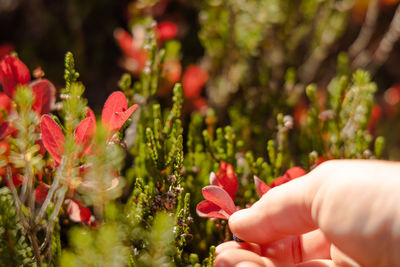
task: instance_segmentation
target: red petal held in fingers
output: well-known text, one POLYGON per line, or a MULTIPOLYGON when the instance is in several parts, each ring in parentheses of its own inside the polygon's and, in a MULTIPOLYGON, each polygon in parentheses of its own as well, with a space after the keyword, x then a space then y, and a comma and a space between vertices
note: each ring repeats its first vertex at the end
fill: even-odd
POLYGON ((43 143, 48 152, 53 156, 54 160, 58 163, 60 163, 62 154, 63 154, 64 148, 65 139, 61 129, 57 123, 48 115, 43 115, 41 121, 40 125, 42 138, 43 143))
POLYGON ((38 113, 40 115, 46 114, 50 112, 53 108, 55 104, 56 96, 56 89, 54 85, 49 81, 46 79, 40 79, 34 81, 30 83, 30 87, 31 87, 35 97, 35 101, 32 107, 32 109, 38 113))
POLYGON ((202 191, 203 197, 207 200, 213 203, 218 206, 223 210, 229 215, 233 214, 236 210, 236 207, 232 199, 226 191, 219 187, 217 186, 211 185, 203 188, 202 191))
POLYGON ((284 176, 288 177, 291 180, 302 176, 306 174, 307 172, 303 169, 300 167, 295 166, 287 170, 284 176))
POLYGON ((273 182, 270 185, 271 188, 273 188, 273 187, 281 185, 290 181, 290 178, 287 176, 281 176, 276 178, 275 178, 273 182))
POLYGON ((218 173, 216 175, 219 183, 218 185, 224 189, 231 197, 233 201, 235 200, 235 196, 239 186, 237 177, 233 168, 233 166, 225 162, 221 162, 220 165, 218 173))
POLYGON ((105 128, 109 131, 118 131, 126 121, 132 114, 138 106, 136 104, 127 109, 128 107, 127 101, 125 96, 121 91, 116 91, 109 96, 103 108, 102 115, 102 122, 105 128))
POLYGON ((208 218, 218 218, 228 220, 229 215, 225 212, 218 206, 211 202, 207 200, 206 200, 199 203, 196 208, 196 214, 197 212, 198 216, 208 218), (225 213, 226 215, 222 214, 225 213))
POLYGON ((10 97, 12 98, 16 87, 19 84, 26 85, 30 80, 30 74, 28 69, 24 63, 16 57, 12 56, 5 56, 3 60, 0 63, 0 83, 2 84, 4 92, 10 97))
POLYGON ((260 198, 271 189, 269 186, 260 179, 258 177, 254 176, 254 182, 256 186, 257 193, 260 198))

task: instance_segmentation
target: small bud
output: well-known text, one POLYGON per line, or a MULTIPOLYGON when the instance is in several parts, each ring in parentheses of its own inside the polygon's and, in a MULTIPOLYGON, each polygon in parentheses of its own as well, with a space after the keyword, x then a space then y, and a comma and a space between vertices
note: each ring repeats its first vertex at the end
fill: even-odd
POLYGON ((292 129, 293 127, 293 117, 289 115, 285 115, 283 118, 283 123, 285 128, 288 129, 292 129))
POLYGON ((368 159, 369 158, 370 158, 372 154, 370 150, 368 149, 363 152, 363 156, 368 159))
POLYGON ((45 74, 41 67, 40 66, 36 68, 33 71, 33 76, 37 79, 39 79, 45 76, 45 74))
POLYGON ((378 159, 382 154, 383 150, 385 146, 385 138, 381 136, 380 136, 376 138, 374 147, 375 153, 375 155, 378 159))
POLYGON ((68 94, 60 94, 60 99, 65 100, 70 99, 71 96, 68 94))

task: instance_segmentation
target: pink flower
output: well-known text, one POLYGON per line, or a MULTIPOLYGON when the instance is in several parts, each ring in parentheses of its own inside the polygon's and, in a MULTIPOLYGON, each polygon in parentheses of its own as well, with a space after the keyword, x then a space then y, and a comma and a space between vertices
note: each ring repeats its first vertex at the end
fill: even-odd
POLYGON ((0 82, 3 86, 4 91, 11 99, 13 95, 15 90, 15 89, 18 84, 25 85, 30 81, 30 74, 28 69, 24 63, 16 57, 7 55, 0 63, 0 82))
POLYGON ((204 86, 208 79, 208 73, 198 65, 192 65, 188 66, 183 75, 182 80, 182 84, 184 92, 184 96, 187 98, 192 99, 199 97, 202 91, 203 86, 204 86))
POLYGON ((65 202, 68 206, 67 208, 67 212, 71 221, 84 223, 88 225, 90 225, 92 221, 92 217, 90 209, 86 207, 78 201, 76 200, 69 199, 65 200, 65 202))
POLYGON ((43 204, 47 196, 48 192, 48 188, 43 185, 38 185, 35 189, 35 201, 40 204, 43 204))
POLYGON ((163 22, 162 22, 157 25, 157 31, 156 31, 158 39, 161 41, 174 38, 177 34, 178 32, 178 28, 175 23, 167 21, 163 22))
POLYGON ((133 105, 128 108, 127 100, 124 94, 120 91, 116 91, 109 96, 104 105, 102 112, 102 121, 103 125, 109 133, 114 133, 118 131, 134 112, 138 106, 137 104, 133 105))
POLYGON ((220 165, 219 170, 217 174, 211 172, 210 177, 210 185, 203 188, 202 191, 203 196, 206 200, 201 202, 197 205, 196 210, 197 214, 201 217, 214 218, 228 219, 237 209, 234 202, 236 194, 238 187, 238 181, 232 165, 221 161, 220 165))
POLYGON ((9 43, 4 43, 0 45, 0 60, 4 58, 6 56, 10 54, 15 49, 13 44, 9 43))
POLYGON ((46 79, 41 79, 35 80, 29 83, 31 78, 29 71, 25 64, 20 60, 16 57, 7 55, 0 63, 0 83, 2 84, 4 92, 8 97, 13 98, 17 85, 28 85, 32 90, 35 100, 32 109, 40 115, 45 114, 50 112, 54 105, 56 96, 56 90, 54 86, 51 82, 46 79))
POLYGON ((140 38, 136 38, 136 36, 133 36, 126 31, 120 28, 119 28, 114 31, 114 36, 118 44, 125 55, 125 57, 122 62, 123 67, 132 73, 138 75, 142 71, 146 64, 148 57, 148 53, 141 46, 140 38), (137 39, 135 41, 134 37, 137 39))
MULTIPOLYGON (((118 131, 134 112, 138 106, 137 103, 128 108, 127 100, 125 96, 122 92, 118 91, 111 94, 104 105, 102 113, 102 123, 108 133, 108 137, 118 131)), ((60 163, 64 150, 65 139, 62 131, 59 125, 48 115, 44 115, 41 120, 40 124, 43 144, 46 149, 53 157, 56 162, 60 163)), ((84 148, 82 153, 87 154, 91 151, 90 142, 96 130, 96 121, 95 116, 92 110, 88 108, 86 115, 86 118, 81 121, 75 130, 74 135, 76 144, 82 144, 84 148)))
POLYGON ((305 170, 299 167, 293 167, 289 169, 288 169, 284 175, 276 178, 274 180, 269 186, 264 182, 260 179, 258 177, 254 176, 254 180, 259 197, 261 198, 262 195, 266 193, 272 188, 280 185, 302 176, 306 174, 305 170))

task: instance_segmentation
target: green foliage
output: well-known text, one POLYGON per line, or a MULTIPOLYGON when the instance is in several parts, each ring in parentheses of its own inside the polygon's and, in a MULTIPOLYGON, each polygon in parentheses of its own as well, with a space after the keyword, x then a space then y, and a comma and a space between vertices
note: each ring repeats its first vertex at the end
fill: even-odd
POLYGON ((32 252, 30 247, 26 240, 22 227, 20 223, 11 193, 7 187, 2 187, 0 190, 0 266, 37 266, 32 261, 32 252))
POLYGON ((200 21, 201 25, 199 36, 202 43, 205 48, 206 58, 211 62, 209 67, 210 79, 207 85, 207 93, 210 101, 216 108, 218 117, 223 118, 229 115, 232 126, 240 139, 246 140, 245 146, 259 154, 263 153, 264 142, 261 136, 271 136, 274 132, 274 119, 280 113, 288 114, 293 106, 302 95, 304 86, 312 81, 319 82, 318 70, 320 65, 329 55, 335 42, 341 37, 344 31, 352 1, 348 0, 339 2, 307 0, 297 1, 279 1, 275 0, 259 1, 229 1, 205 0, 201 3, 200 21))
POLYGON ((123 236, 117 224, 109 222, 107 224, 102 226, 97 230, 93 230, 85 228, 74 228, 70 230, 69 235, 70 244, 71 248, 63 251, 60 260, 60 266, 65 267, 91 266, 95 267, 108 266, 116 267, 121 266, 126 266, 128 254, 128 249, 122 244, 123 236))
POLYGON ((27 87, 19 87, 15 94, 14 98, 17 105, 19 119, 15 121, 14 126, 17 130, 17 134, 15 139, 10 141, 14 143, 14 148, 11 153, 10 160, 15 168, 25 168, 26 175, 32 175, 43 167, 42 157, 39 153, 40 147, 36 142, 39 138, 35 128, 39 122, 38 116, 32 109, 34 98, 31 89, 27 87))
MULTIPOLYGON (((83 145, 76 145, 74 131, 87 112, 87 100, 83 97, 85 88, 79 81, 73 56, 69 51, 65 57, 65 88, 61 89, 60 118, 55 117, 62 129, 66 140, 61 163, 56 166, 39 153, 37 126, 40 118, 32 110, 34 99, 31 88, 19 85, 14 98, 18 118, 15 122, 16 134, 6 140, 11 144, 11 155, 0 150, 0 166, 8 173, 2 180, 12 181, 11 166, 17 169, 24 178, 22 188, 0 187, 0 264, 14 266, 39 264, 67 266, 212 266, 215 259, 215 246, 232 238, 226 220, 199 218, 195 213, 196 205, 203 200, 201 188, 209 184, 210 172, 218 173, 221 161, 232 165, 240 185, 234 203, 243 208, 259 200, 253 180, 254 174, 269 184, 292 166, 299 165, 310 171, 321 161, 336 158, 380 158, 386 142, 383 137, 374 138, 369 125, 376 87, 367 71, 359 70, 352 74, 349 59, 344 52, 338 55, 337 68, 323 78, 334 76, 325 88, 318 79, 318 67, 329 55, 332 47, 344 31, 350 0, 340 1, 290 0, 238 1, 203 0, 200 4, 200 38, 205 50, 205 57, 201 64, 208 67, 210 78, 207 85, 209 108, 188 115, 186 111, 191 109, 192 99, 184 103, 183 85, 176 83, 172 90, 172 102, 156 94, 161 87, 165 60, 179 58, 180 42, 168 41, 163 48, 156 36, 154 19, 142 13, 131 20, 144 29, 143 48, 149 57, 138 80, 125 73, 117 83, 126 96, 129 104, 138 103, 139 108, 119 132, 110 137, 99 122, 96 133, 89 145, 91 154, 82 156, 83 145), (66 199, 77 200, 90 209, 94 216, 90 226, 82 224, 78 226, 63 218, 71 211, 63 205, 66 199), (44 203, 39 206, 35 201, 35 188, 44 184, 48 190, 44 203), (295 115, 300 108, 304 108, 305 120, 298 120, 295 115), (61 239, 66 232, 69 239, 61 239)), ((156 2, 152 1, 136 1, 132 8, 152 7, 156 2)))
MULTIPOLYGON (((314 151, 315 155, 323 156, 325 160, 333 158, 370 158, 374 156, 370 151, 373 138, 369 132, 368 125, 374 103, 374 94, 376 90, 376 84, 370 81, 369 73, 359 70, 353 74, 352 78, 345 75, 340 75, 334 78, 328 86, 328 94, 326 100, 327 106, 325 107, 320 105, 317 94, 317 88, 313 85, 308 86, 306 90, 307 95, 311 103, 308 113, 308 120, 301 133, 300 138, 303 140, 298 143, 308 146, 301 149, 304 151, 314 151), (308 139, 308 143, 303 141, 308 139)), ((379 156, 382 152, 383 142, 383 138, 378 138, 377 142, 375 155, 379 156)))

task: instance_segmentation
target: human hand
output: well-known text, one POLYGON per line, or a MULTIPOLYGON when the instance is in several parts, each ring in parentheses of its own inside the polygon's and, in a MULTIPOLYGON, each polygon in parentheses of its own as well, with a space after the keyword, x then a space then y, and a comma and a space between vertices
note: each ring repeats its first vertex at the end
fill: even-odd
POLYGON ((304 176, 272 189, 250 208, 235 212, 229 219, 229 226, 233 234, 245 241, 241 243, 232 241, 217 246, 215 266, 358 266, 400 266, 400 164, 386 161, 358 160, 332 160, 324 163, 304 176))

